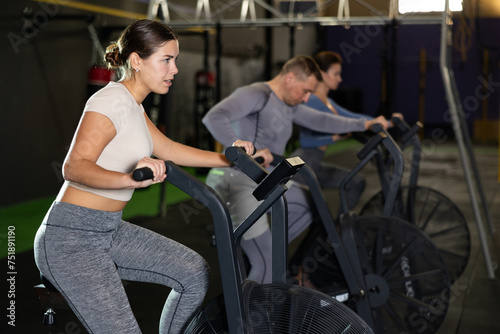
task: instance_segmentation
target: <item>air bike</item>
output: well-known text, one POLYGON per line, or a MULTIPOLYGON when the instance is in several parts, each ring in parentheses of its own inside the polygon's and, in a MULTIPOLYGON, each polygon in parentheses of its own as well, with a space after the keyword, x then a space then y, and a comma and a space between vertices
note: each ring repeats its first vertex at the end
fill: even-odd
MULTIPOLYGON (((261 203, 234 232, 229 212, 219 197, 212 189, 171 162, 167 162, 166 180, 206 206, 212 215, 222 282, 223 294, 209 303, 193 320, 185 333, 228 333, 232 334, 271 333, 321 334, 328 333, 373 333, 370 327, 353 311, 333 298, 318 291, 295 285, 286 284, 288 255, 286 199, 284 195, 287 189, 285 183, 305 165, 300 158, 283 159, 270 174, 240 148, 230 146, 225 153, 227 158, 258 184, 253 194, 261 203), (272 256, 273 284, 261 284, 243 279, 238 263, 238 245, 243 234, 252 226, 256 220, 271 209, 272 235, 272 256)), ((133 173, 136 180, 142 180, 153 177, 148 169, 140 169, 133 173)))
MULTIPOLYGON (((395 133, 400 150, 412 149, 409 156, 409 175, 407 183, 398 187, 392 178, 394 174, 400 167, 400 155, 395 148, 392 152, 383 145, 378 145, 372 159, 377 170, 381 186, 381 190, 374 195, 365 203, 360 211, 359 215, 387 215, 397 217, 417 227, 429 237, 438 249, 448 271, 450 283, 454 283, 461 275, 465 269, 470 255, 471 238, 467 222, 457 205, 442 193, 429 187, 418 185, 419 166, 422 154, 422 145, 417 133, 423 127, 419 122, 411 126, 399 118, 392 118, 395 128, 395 133)), ((366 145, 371 137, 365 133, 355 133, 352 137, 366 145)), ((343 193, 341 193, 341 203, 340 214, 345 215, 348 211, 343 193)), ((321 269, 328 272, 329 261, 324 260, 321 269)), ((317 280, 320 275, 316 274, 311 275, 317 280)), ((345 184, 341 188, 344 192, 345 184)), ((328 283, 318 283, 320 285, 328 283)))
MULTIPOLYGON (((373 333, 372 329, 351 309, 329 296, 318 291, 295 285, 286 284, 288 241, 286 200, 284 196, 287 189, 285 184, 304 164, 300 158, 283 159, 270 174, 240 148, 232 147, 226 150, 227 157, 258 184, 253 196, 262 201, 255 211, 234 231, 229 212, 215 191, 173 163, 166 162, 166 180, 206 206, 210 211, 213 219, 223 291, 222 295, 210 302, 190 323, 185 333, 218 333, 241 334, 277 333, 316 334, 332 333, 367 334, 373 333), (243 234, 261 216, 270 210, 272 223, 273 283, 264 285, 243 279, 238 263, 238 244, 243 234)), ((49 326, 55 322, 54 308, 65 307, 64 299, 43 276, 42 281, 36 288, 43 306, 47 311, 44 317, 44 323, 49 326)), ((148 167, 135 170, 132 177, 139 181, 154 177, 148 167)))
MULTIPOLYGON (((370 328, 376 333, 436 333, 448 310, 451 283, 448 272, 438 249, 430 238, 413 224, 393 215, 404 168, 402 152, 391 136, 379 127, 357 155, 360 161, 340 186, 341 213, 339 221, 333 220, 315 175, 310 168, 294 159, 286 159, 275 155, 273 164, 277 167, 270 174, 238 148, 228 148, 225 156, 258 184, 253 195, 263 202, 233 233, 227 210, 213 191, 201 182, 199 193, 210 193, 226 214, 213 217, 224 294, 207 305, 189 327, 188 333, 331 333, 370 332, 370 328), (314 233, 318 229, 312 228, 303 245, 299 246, 300 270, 306 271, 318 295, 310 289, 302 286, 285 284, 298 268, 293 260, 287 267, 286 212, 285 183, 296 173, 300 173, 308 184, 321 227, 326 232, 326 238, 314 233), (350 179, 380 153, 384 149, 393 159, 392 167, 384 173, 388 187, 381 215, 355 216, 347 211, 345 188, 350 179), (273 243, 273 284, 263 285, 243 280, 238 263, 238 244, 241 237, 256 220, 270 209, 273 243), (337 308, 339 304, 332 304, 332 299, 349 307, 335 309, 336 314, 318 315, 327 306, 337 308), (360 318, 353 318, 347 309, 355 311, 360 318)), ((188 189, 174 183, 183 190, 192 194, 188 189)), ((211 206, 204 200, 205 205, 213 212, 211 206)))
MULTIPOLYGON (((345 212, 340 220, 334 222, 314 173, 300 159, 275 156, 273 170, 270 174, 240 148, 231 147, 226 150, 226 156, 258 185, 253 194, 261 203, 234 232, 228 210, 218 196, 212 189, 171 162, 167 162, 167 180, 206 206, 212 213, 223 290, 223 294, 207 304, 187 328, 186 333, 357 333, 434 333, 440 326, 448 309, 450 280, 439 251, 430 238, 415 226, 392 215, 403 171, 403 160, 401 152, 390 136, 380 131, 368 141, 358 155, 361 161, 341 185, 341 207, 347 207, 344 194, 345 184, 377 155, 381 146, 394 158, 389 184, 390 190, 385 198, 383 215, 355 216, 345 212), (287 239, 286 182, 299 172, 307 181, 321 225, 326 232, 326 238, 311 234, 307 236, 300 268, 306 271, 316 289, 287 283, 296 266, 288 266, 288 244, 287 239), (271 211, 273 266, 273 284, 260 284, 244 279, 239 264, 239 240, 258 218, 271 211)), ((141 169, 133 176, 138 180, 150 177, 141 169)))
POLYGON ((373 129, 376 134, 367 140, 356 156, 361 160, 340 184, 340 198, 341 202, 339 219, 334 221, 313 172, 306 166, 299 171, 305 180, 311 193, 321 223, 313 226, 292 258, 290 265, 291 271, 290 276, 298 279, 298 283, 321 291, 351 307, 377 333, 435 333, 443 321, 448 309, 451 280, 439 250, 431 239, 421 229, 394 214, 400 194, 399 190, 404 168, 403 153, 390 135, 380 127, 373 129), (384 180, 386 186, 379 214, 357 216, 349 212, 345 195, 346 184, 366 165, 381 155, 381 149, 392 158, 391 168, 384 169, 384 180))
MULTIPOLYGON (((397 137, 399 145, 402 151, 408 148, 411 149, 409 161, 410 169, 408 183, 400 187, 396 197, 392 215, 399 217, 413 224, 430 237, 439 250, 450 276, 450 281, 455 282, 464 271, 470 256, 471 239, 466 219, 456 204, 442 193, 429 187, 418 185, 419 167, 422 155, 422 144, 417 134, 422 127, 420 123, 410 126, 404 121, 397 117, 392 120, 397 130, 397 137)), ((374 214, 382 214, 389 191, 389 184, 384 176, 390 169, 393 162, 392 156, 381 150, 377 156, 377 168, 382 189, 364 204, 359 215, 374 214)))

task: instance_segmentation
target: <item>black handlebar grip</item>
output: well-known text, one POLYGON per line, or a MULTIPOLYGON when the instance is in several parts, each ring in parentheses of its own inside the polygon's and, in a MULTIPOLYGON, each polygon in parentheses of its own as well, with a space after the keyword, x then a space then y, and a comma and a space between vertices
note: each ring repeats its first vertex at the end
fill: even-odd
POLYGON ((133 179, 136 181, 142 181, 150 179, 153 179, 154 176, 152 170, 148 167, 144 167, 134 170, 133 175, 133 179))
MULTIPOLYGON (((234 159, 238 159, 240 157, 236 155, 235 155, 232 149, 230 150, 229 151, 227 155, 226 153, 226 157, 233 162, 234 162, 234 159)), ((264 158, 262 157, 258 157, 254 159, 257 163, 261 164, 264 162, 264 158)), ((236 146, 242 150, 242 152, 246 152, 245 151, 244 147, 236 146)), ((254 146, 254 149, 252 155, 254 155, 257 151, 257 150, 254 146)))
POLYGON ((384 132, 384 129, 380 123, 376 123, 371 126, 371 130, 376 133, 380 132, 384 132))
POLYGON ((379 145, 386 136, 384 133, 379 132, 367 142, 357 154, 357 157, 361 160, 362 160, 373 150, 379 145))
POLYGON ((226 148, 225 153, 226 158, 230 161, 243 172, 253 180, 257 183, 259 183, 266 177, 268 173, 262 166, 249 156, 246 153, 244 149, 240 147, 233 146, 226 148))
POLYGON ((391 120, 394 126, 403 131, 409 128, 406 122, 404 122, 401 118, 397 117, 392 117, 391 120))
POLYGON ((406 143, 410 141, 417 133, 421 128, 422 130, 422 123, 418 122, 411 127, 411 129, 407 124, 408 128, 405 133, 401 136, 401 141, 402 143, 406 143))

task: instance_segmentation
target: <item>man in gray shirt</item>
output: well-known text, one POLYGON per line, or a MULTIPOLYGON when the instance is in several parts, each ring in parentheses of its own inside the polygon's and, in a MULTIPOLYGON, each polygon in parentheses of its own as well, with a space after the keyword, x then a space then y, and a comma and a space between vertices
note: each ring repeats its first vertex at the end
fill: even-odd
MULTIPOLYGON (((307 101, 321 78, 319 70, 313 59, 307 56, 296 56, 285 63, 279 74, 269 81, 256 83, 239 88, 212 108, 203 119, 204 124, 216 140, 227 148, 237 139, 251 141, 258 150, 254 157, 260 156, 264 158, 263 166, 269 169, 272 158, 271 152, 283 156, 287 142, 291 136, 294 123, 324 133, 337 133, 360 132, 369 129, 373 123, 380 123, 387 129, 388 123, 382 116, 372 120, 347 118, 318 111, 303 105, 307 101)), ((236 168, 213 168, 207 178, 207 184, 215 190, 227 204, 233 220, 233 227, 236 228, 258 205, 258 201, 251 195, 257 184, 236 168)), ((271 283, 271 236, 266 214, 243 235, 241 246, 248 258, 251 266, 248 278, 260 283, 271 283)), ((286 194, 288 209, 289 243, 309 226, 313 219, 308 192, 296 183, 290 182, 286 194)))

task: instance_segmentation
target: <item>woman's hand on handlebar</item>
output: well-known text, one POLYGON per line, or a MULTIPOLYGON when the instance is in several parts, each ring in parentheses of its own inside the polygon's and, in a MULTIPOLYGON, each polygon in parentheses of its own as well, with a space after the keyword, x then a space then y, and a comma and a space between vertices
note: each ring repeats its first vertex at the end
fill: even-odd
POLYGON ((254 154, 255 150, 255 149, 252 143, 247 141, 240 140, 236 140, 232 145, 233 146, 241 147, 245 149, 246 153, 251 156, 254 154))
POLYGON ((371 120, 366 120, 365 123, 365 129, 367 130, 371 129, 372 126, 377 123, 381 125, 386 131, 389 126, 389 121, 387 120, 382 116, 378 116, 378 117, 371 120))
POLYGON ((269 150, 270 149, 265 148, 265 149, 256 150, 258 151, 253 155, 252 154, 252 158, 257 159, 255 158, 260 157, 264 160, 261 164, 262 166, 266 168, 267 167, 273 162, 274 158, 272 154, 269 150))
POLYGON ((160 183, 164 181, 166 177, 166 166, 164 160, 154 159, 149 157, 145 157, 140 160, 134 169, 135 170, 140 168, 147 167, 153 172, 153 179, 149 179, 142 181, 134 181, 137 186, 134 188, 142 188, 147 187, 153 184, 160 183))

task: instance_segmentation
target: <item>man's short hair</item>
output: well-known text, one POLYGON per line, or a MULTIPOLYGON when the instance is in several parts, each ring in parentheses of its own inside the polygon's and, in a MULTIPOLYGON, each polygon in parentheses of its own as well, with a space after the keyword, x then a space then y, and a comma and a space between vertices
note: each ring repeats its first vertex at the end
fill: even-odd
POLYGON ((294 73, 299 80, 305 80, 312 75, 314 75, 318 81, 322 80, 321 74, 318 65, 312 57, 299 55, 292 58, 285 63, 282 68, 280 74, 285 75, 290 72, 294 73))

